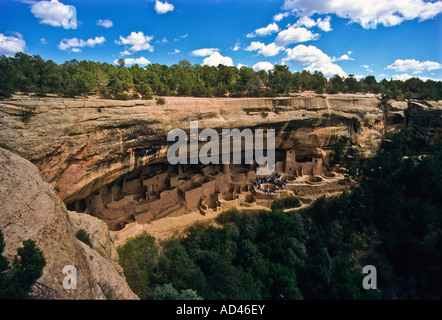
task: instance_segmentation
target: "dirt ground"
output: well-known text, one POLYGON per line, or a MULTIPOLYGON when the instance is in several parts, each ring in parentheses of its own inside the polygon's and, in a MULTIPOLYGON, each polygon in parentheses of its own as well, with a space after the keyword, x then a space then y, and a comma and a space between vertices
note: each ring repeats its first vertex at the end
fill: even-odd
MULTIPOLYGON (((110 231, 113 238, 115 247, 123 245, 127 239, 134 237, 145 232, 149 233, 159 241, 172 237, 177 237, 192 225, 198 222, 207 223, 215 226, 219 226, 214 219, 222 212, 218 211, 209 212, 204 215, 197 211, 175 217, 168 217, 153 221, 146 224, 142 224, 135 222, 127 224, 122 230, 116 231, 110 231)), ((255 205, 255 206, 244 208, 239 206, 238 210, 271 210, 267 207, 255 205)), ((309 206, 317 197, 322 196, 322 194, 315 197, 309 197, 312 202, 307 203, 303 203, 301 207, 293 209, 287 209, 284 211, 297 210, 309 206)), ((325 194, 327 196, 333 196, 338 194, 341 192, 336 192, 325 194)))
MULTIPOLYGON (((149 233, 157 239, 157 241, 163 240, 168 238, 178 236, 192 225, 198 222, 208 223, 212 225, 219 226, 214 219, 223 211, 217 211, 209 212, 204 215, 197 211, 175 217, 167 217, 144 224, 133 222, 126 225, 122 230, 116 231, 109 231, 113 238, 115 247, 123 245, 127 239, 134 237, 145 232, 149 233)), ((270 210, 267 207, 255 205, 257 206, 248 207, 247 210, 270 210)), ((245 208, 237 208, 241 210, 245 208)))

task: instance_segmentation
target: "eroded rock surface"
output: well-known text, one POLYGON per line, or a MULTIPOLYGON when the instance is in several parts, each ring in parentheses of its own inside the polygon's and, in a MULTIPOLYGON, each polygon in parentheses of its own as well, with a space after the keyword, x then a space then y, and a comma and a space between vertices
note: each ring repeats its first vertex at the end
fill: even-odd
POLYGON ((118 256, 112 244, 107 226, 101 221, 89 215, 68 212, 64 204, 53 189, 43 178, 37 167, 28 161, 13 153, 0 148, 0 228, 4 235, 6 245, 3 254, 11 261, 24 240, 30 239, 35 240, 37 245, 43 252, 46 262, 42 277, 37 281, 45 287, 45 298, 68 299, 137 299, 136 295, 130 289, 118 264, 118 256), (67 274, 63 273, 63 268, 68 265, 73 265, 77 271, 77 288, 68 290, 63 287, 63 279, 67 274), (91 236, 92 248, 83 243, 76 238, 75 234, 78 229, 85 229, 91 236))

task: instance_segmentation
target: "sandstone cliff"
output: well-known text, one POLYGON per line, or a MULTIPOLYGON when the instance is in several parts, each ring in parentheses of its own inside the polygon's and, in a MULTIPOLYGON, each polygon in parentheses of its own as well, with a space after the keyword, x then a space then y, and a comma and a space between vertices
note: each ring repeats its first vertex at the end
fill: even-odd
POLYGON ((46 287, 44 298, 59 299, 134 299, 138 298, 131 290, 126 282, 121 268, 118 264, 118 255, 112 243, 106 224, 100 220, 91 216, 68 211, 51 186, 44 180, 37 167, 28 161, 11 152, 0 148, 0 226, 5 238, 5 250, 3 254, 10 260, 14 257, 23 240, 31 239, 36 241, 37 245, 43 252, 47 262, 42 275, 38 282, 46 287), (62 284, 65 276, 62 269, 67 265, 73 265, 77 270, 77 289, 64 289, 62 284), (79 229, 83 229, 91 235, 91 247, 78 240, 75 235, 79 229))
POLYGON ((354 145, 355 156, 369 156, 375 153, 384 131, 408 125, 418 126, 425 135, 440 137, 442 103, 411 103, 395 101, 385 106, 381 105, 378 97, 372 94, 322 95, 304 93, 296 97, 280 98, 198 98, 166 97, 166 104, 158 106, 153 100, 114 101, 91 98, 84 99, 40 98, 17 95, 0 103, 0 141, 1 145, 29 160, 40 169, 45 179, 59 190, 59 197, 68 204, 85 197, 102 186, 141 166, 160 161, 164 161, 168 144, 166 137, 169 130, 176 128, 188 129, 190 120, 198 120, 200 129, 209 128, 275 128, 277 134, 276 147, 281 150, 295 148, 298 156, 317 157, 323 158, 326 165, 331 148, 337 141, 344 140, 354 145), (26 107, 35 107, 35 111, 25 120, 22 114, 26 107))

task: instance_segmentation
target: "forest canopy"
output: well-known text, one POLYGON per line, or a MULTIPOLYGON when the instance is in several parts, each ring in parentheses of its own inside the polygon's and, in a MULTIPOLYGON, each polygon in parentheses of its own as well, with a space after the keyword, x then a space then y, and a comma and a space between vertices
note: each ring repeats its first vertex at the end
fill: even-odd
POLYGON ((277 65, 270 71, 255 71, 251 68, 244 66, 240 68, 233 66, 218 65, 218 67, 196 64, 192 66, 188 60, 182 60, 172 66, 153 64, 143 67, 136 64, 126 67, 123 59, 116 65, 98 62, 73 60, 58 64, 50 60, 45 61, 40 56, 17 53, 12 57, 0 56, 0 98, 9 97, 15 92, 34 93, 38 95, 55 94, 67 97, 74 97, 84 95, 97 94, 104 98, 125 100, 132 99, 152 99, 152 95, 167 96, 171 95, 182 96, 207 97, 274 97, 304 91, 314 91, 318 93, 368 93, 383 94, 390 99, 411 99, 438 100, 442 99, 442 82, 430 80, 424 81, 418 78, 411 78, 405 81, 384 79, 379 82, 371 75, 357 80, 354 75, 343 77, 336 75, 328 79, 320 72, 311 73, 305 70, 301 72, 291 72, 287 65, 277 65))

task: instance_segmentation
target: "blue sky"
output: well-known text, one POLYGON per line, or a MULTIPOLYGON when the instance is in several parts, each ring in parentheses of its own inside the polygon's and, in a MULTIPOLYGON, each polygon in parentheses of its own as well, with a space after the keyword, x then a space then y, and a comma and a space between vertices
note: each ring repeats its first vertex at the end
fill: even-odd
POLYGON ((62 63, 71 59, 96 61, 112 63, 119 58, 125 59, 127 65, 137 63, 143 66, 152 63, 171 65, 182 59, 187 59, 193 64, 248 66, 257 70, 268 69, 277 64, 286 64, 291 71, 316 70, 323 72, 327 77, 337 74, 344 76, 352 74, 358 77, 373 75, 379 80, 384 78, 405 79, 415 76, 424 79, 442 80, 442 1, 406 0, 226 0, 88 0, 50 0, 44 1, 22 0, 1 0, 0 5, 0 54, 12 55, 17 51, 39 55, 44 59, 62 63), (75 8, 76 19, 66 19, 75 8))

